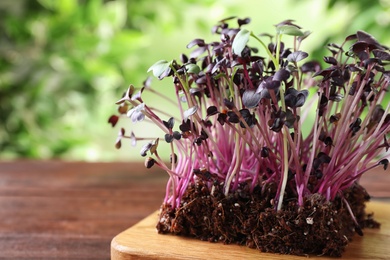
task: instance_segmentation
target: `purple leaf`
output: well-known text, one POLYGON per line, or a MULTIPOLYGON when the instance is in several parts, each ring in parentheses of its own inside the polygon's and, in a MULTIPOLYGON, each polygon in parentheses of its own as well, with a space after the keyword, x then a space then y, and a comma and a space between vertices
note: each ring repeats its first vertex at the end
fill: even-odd
POLYGON ((205 41, 202 39, 195 39, 193 40, 189 43, 187 44, 186 48, 191 49, 189 48, 193 48, 192 47, 197 45, 197 46, 201 47, 205 46, 205 41))
POLYGON ((390 61, 390 54, 388 51, 380 50, 376 50, 378 49, 374 50, 373 49, 373 53, 375 57, 383 61, 390 61))
POLYGON ((167 121, 163 121, 164 126, 168 129, 172 129, 174 126, 174 118, 172 117, 167 121))
POLYGON ((255 90, 247 90, 243 93, 242 100, 242 101, 245 107, 250 108, 255 108, 259 103, 261 99, 261 94, 256 92, 255 90))
POLYGON ((291 62, 298 62, 306 58, 307 56, 308 58, 308 53, 301 51, 297 51, 292 53, 287 56, 287 60, 291 62))
POLYGON ((338 64, 337 60, 333 57, 329 56, 330 57, 325 57, 323 58, 325 62, 329 64, 336 65, 338 64))
POLYGON ((215 106, 211 106, 207 108, 207 116, 211 116, 217 114, 218 112, 217 107, 215 106))
POLYGON ((198 109, 198 107, 196 106, 194 106, 190 108, 183 112, 183 118, 185 122, 188 118, 189 117, 194 114, 195 114, 198 109))
POLYGON ((273 79, 275 81, 287 81, 287 80, 290 76, 290 72, 283 68, 279 70, 274 74, 273 79))
POLYGON ((149 142, 143 146, 140 151, 140 155, 143 157, 145 157, 146 156, 148 151, 149 151, 152 146, 152 142, 149 142))
POLYGON ((119 119, 119 117, 115 115, 112 115, 108 120, 108 124, 109 122, 112 126, 113 127, 116 125, 119 119))

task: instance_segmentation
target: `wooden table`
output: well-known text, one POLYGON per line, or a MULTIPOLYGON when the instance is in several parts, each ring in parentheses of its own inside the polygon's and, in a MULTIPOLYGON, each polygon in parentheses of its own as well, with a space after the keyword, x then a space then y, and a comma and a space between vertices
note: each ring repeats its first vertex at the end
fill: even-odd
MULTIPOLYGON (((166 174, 156 168, 148 170, 143 167, 142 163, 94 163, 47 161, 18 161, 14 162, 0 162, 0 259, 110 259, 110 243, 112 238, 122 231, 133 225, 159 208, 165 192, 166 174)), ((390 203, 390 175, 389 171, 379 169, 368 174, 362 179, 362 183, 375 199, 380 199, 390 203)))

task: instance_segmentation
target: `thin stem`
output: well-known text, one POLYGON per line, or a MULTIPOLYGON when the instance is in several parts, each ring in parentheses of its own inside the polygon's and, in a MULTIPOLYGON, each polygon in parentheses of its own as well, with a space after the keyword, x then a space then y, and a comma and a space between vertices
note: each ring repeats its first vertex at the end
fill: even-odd
POLYGON ((287 139, 285 135, 287 133, 288 135, 288 128, 285 126, 284 125, 283 132, 283 164, 282 173, 283 171, 282 179, 282 183, 278 201, 277 202, 277 209, 278 211, 281 210, 283 202, 284 195, 286 187, 288 175, 288 158, 287 143, 287 139))
POLYGON ((278 62, 269 50, 268 48, 261 39, 256 36, 252 31, 250 35, 251 36, 257 40, 262 46, 265 51, 267 52, 268 56, 273 62, 275 65, 279 63, 278 62))

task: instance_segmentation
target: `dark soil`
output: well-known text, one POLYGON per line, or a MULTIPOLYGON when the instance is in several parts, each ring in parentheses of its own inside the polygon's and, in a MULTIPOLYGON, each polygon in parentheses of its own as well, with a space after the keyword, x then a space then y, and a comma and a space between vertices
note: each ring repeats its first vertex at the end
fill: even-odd
POLYGON ((379 224, 373 220, 372 214, 367 215, 365 211, 365 202, 369 201, 369 196, 363 187, 357 184, 344 192, 344 197, 350 205, 359 225, 355 224, 344 202, 339 198, 332 202, 327 202, 320 194, 314 194, 306 198, 304 202, 304 207, 298 207, 296 198, 286 200, 281 211, 276 212, 273 204, 276 188, 276 184, 270 184, 262 188, 256 187, 251 194, 247 185, 243 185, 234 193, 226 197, 223 193, 222 185, 215 184, 210 190, 204 183, 200 182, 189 187, 186 193, 182 199, 182 203, 178 209, 172 209, 169 205, 163 204, 161 208, 160 217, 157 227, 158 233, 171 233, 177 235, 193 237, 212 242, 234 243, 258 249, 264 252, 270 252, 286 254, 304 255, 313 254, 317 255, 340 256, 355 232, 362 235, 362 227, 378 228, 379 224))

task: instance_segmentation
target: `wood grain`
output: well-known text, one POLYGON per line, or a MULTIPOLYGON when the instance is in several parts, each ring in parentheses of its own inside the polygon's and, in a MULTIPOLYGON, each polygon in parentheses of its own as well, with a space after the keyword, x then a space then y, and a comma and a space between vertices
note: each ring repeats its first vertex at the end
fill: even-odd
POLYGON ((126 228, 136 223, 157 209, 160 205, 165 192, 166 174, 157 170, 146 171, 142 164, 120 163, 106 163, 56 162, 19 161, 19 162, 0 163, 0 259, 110 259, 110 242, 115 235, 126 228))
MULTIPOLYGON (((133 227, 121 233, 114 238, 111 243, 111 260, 117 260, 140 259, 267 259, 276 260, 280 259, 295 260, 299 260, 304 259, 300 256, 295 256, 264 253, 243 246, 233 245, 224 245, 220 243, 213 243, 187 238, 170 235, 163 235, 157 234, 155 227, 157 220, 158 211, 143 220, 133 227)), ((353 241, 349 245, 342 259, 389 259, 390 249, 390 222, 389 218, 390 214, 390 203, 370 202, 368 207, 368 211, 374 211, 377 220, 382 223, 382 229, 364 229, 364 237, 355 236, 353 241)), ((336 258, 319 257, 311 256, 311 258, 326 259, 334 259, 336 258)))
MULTIPOLYGON (((159 208, 165 193, 167 174, 155 167, 148 170, 144 168, 143 163, 124 162, 102 163, 71 162, 55 161, 39 161, 17 160, 18 161, 0 162, 0 259, 110 259, 110 242, 114 236, 138 222, 159 208)), ((378 169, 371 172, 362 178, 362 183, 374 198, 384 198, 390 203, 390 190, 387 185, 390 181, 390 174, 382 169, 378 169)))

